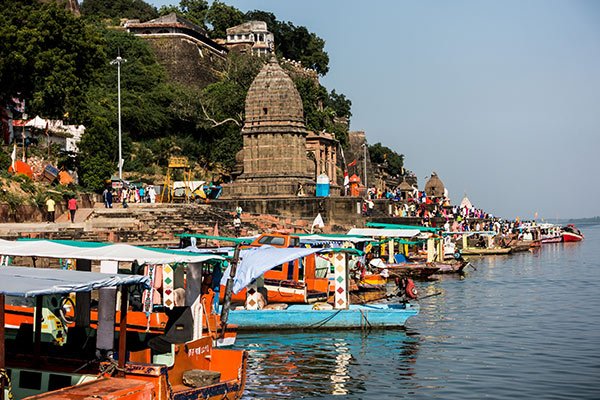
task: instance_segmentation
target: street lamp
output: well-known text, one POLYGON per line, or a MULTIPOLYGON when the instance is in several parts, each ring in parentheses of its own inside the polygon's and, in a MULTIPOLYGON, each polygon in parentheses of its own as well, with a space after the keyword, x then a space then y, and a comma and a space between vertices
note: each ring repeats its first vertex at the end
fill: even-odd
POLYGON ((117 65, 118 79, 118 148, 119 152, 118 156, 119 176, 119 180, 122 181, 122 168, 123 164, 122 153, 122 144, 121 121, 121 102, 120 79, 120 74, 121 64, 128 61, 119 56, 115 59, 110 62, 111 65, 117 65))

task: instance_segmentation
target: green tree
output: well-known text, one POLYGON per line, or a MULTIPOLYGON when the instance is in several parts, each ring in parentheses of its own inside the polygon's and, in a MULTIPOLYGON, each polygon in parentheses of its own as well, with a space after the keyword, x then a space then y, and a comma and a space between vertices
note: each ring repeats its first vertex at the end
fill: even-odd
POLYGON ((226 37, 226 29, 230 27, 238 25, 244 22, 244 14, 236 8, 225 4, 221 1, 215 0, 211 5, 207 13, 207 21, 211 28, 211 36, 215 38, 222 38, 226 37))
POLYGON ((93 190, 99 191, 103 189, 106 180, 110 178, 113 172, 117 169, 118 149, 118 141, 116 132, 109 121, 100 117, 93 119, 87 128, 79 144, 80 154, 79 159, 79 173, 81 184, 86 187, 93 190))
POLYGON ((94 81, 95 74, 104 57, 102 39, 94 27, 54 4, 41 4, 31 1, 9 0, 3 7, 3 16, 0 20, 0 36, 3 44, 0 48, 0 101, 5 104, 12 98, 16 97, 26 100, 28 114, 40 114, 48 117, 61 118, 65 112, 70 112, 79 104, 89 84, 94 81))
POLYGON ((393 176, 401 176, 403 173, 403 167, 404 155, 398 153, 387 147, 383 146, 380 142, 368 147, 369 151, 370 159, 374 163, 386 165, 386 169, 389 174, 393 176))
POLYGON ((113 0, 109 1, 101 0, 85 0, 81 5, 80 10, 85 17, 120 19, 121 18, 138 19, 145 21, 156 18, 158 15, 156 8, 147 3, 142 0, 113 0))
POLYGON ((179 6, 182 13, 187 19, 205 29, 206 27, 207 14, 209 10, 209 6, 207 0, 181 0, 179 6))
POLYGON ((266 22, 270 31, 274 34, 276 53, 286 58, 302 62, 304 66, 315 70, 321 75, 327 74, 329 67, 329 55, 324 51, 325 41, 314 33, 308 31, 307 27, 301 26, 296 26, 290 22, 282 22, 277 19, 274 14, 257 10, 247 12, 245 16, 247 21, 252 20, 258 20, 266 22))

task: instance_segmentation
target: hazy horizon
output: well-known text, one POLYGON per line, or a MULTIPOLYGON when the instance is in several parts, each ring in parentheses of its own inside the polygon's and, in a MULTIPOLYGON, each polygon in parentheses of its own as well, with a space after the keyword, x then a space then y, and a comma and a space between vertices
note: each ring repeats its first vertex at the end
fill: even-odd
MULTIPOLYGON (((224 2, 244 11, 258 9, 272 12, 281 20, 304 26, 324 39, 330 59, 330 72, 320 80, 329 89, 346 94, 352 101, 351 130, 365 130, 370 145, 379 142, 405 155, 405 167, 416 173, 421 189, 432 171, 436 171, 448 189, 453 202, 457 204, 466 193, 475 206, 506 218, 531 219, 538 212, 538 219, 593 217, 599 215, 594 199, 600 198, 600 187, 594 157, 600 148, 598 131, 600 127, 600 3, 593 1, 507 1, 499 2, 453 1, 404 2, 391 0, 372 2, 330 0, 326 1, 229 0, 224 2)), ((149 3, 157 6, 179 2, 156 0, 149 3)))

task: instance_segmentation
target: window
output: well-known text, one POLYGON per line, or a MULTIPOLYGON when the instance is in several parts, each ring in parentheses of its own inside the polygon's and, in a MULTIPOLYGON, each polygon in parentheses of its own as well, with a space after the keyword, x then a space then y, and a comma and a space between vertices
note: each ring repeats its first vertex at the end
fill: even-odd
POLYGON ((278 245, 282 245, 286 242, 284 237, 274 236, 265 236, 259 239, 260 244, 278 245))
POLYGON ((71 381, 71 377, 68 375, 51 374, 49 375, 48 386, 48 391, 58 390, 59 389, 67 387, 72 385, 71 381))
POLYGON ((19 387, 24 389, 37 390, 41 390, 41 383, 42 375, 40 372, 26 371, 21 371, 19 379, 19 387))
MULTIPOLYGON (((264 107, 266 108, 263 108, 263 114, 266 115, 268 114, 268 108, 264 107)), ((282 242, 281 244, 283 244, 282 242)))

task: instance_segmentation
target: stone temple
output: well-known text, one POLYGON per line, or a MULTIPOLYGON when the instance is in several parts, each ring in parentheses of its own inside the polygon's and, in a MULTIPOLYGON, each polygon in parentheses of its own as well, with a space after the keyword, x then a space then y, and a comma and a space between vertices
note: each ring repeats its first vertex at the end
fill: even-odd
POLYGON ((243 149, 236 155, 238 177, 234 182, 224 186, 223 197, 230 198, 286 197, 299 195, 299 191, 310 191, 309 186, 314 190, 314 177, 315 163, 307 157, 306 139, 307 131, 304 123, 303 106, 302 101, 293 81, 281 67, 273 56, 260 71, 249 88, 245 104, 245 121, 242 129, 243 149))

